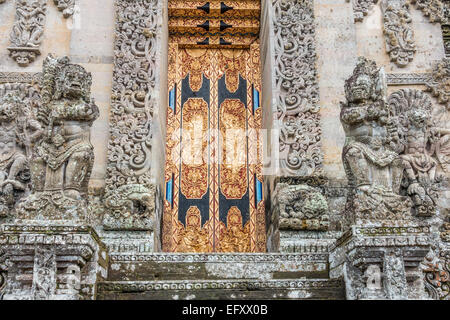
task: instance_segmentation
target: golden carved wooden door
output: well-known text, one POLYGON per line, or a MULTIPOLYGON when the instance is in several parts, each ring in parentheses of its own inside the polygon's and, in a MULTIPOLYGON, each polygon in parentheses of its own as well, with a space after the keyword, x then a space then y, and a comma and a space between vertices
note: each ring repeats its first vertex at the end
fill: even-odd
POLYGON ((167 130, 164 208, 162 234, 162 251, 173 252, 262 252, 266 251, 265 222, 261 171, 262 167, 260 136, 262 110, 261 103, 259 27, 260 0, 207 1, 189 0, 169 0, 169 26, 168 81, 169 98, 167 112, 167 130))
POLYGON ((265 252, 265 221, 262 191, 261 157, 259 137, 261 125, 259 44, 254 42, 249 49, 181 48, 176 44, 170 45, 169 62, 169 106, 167 116, 166 184, 165 203, 163 222, 163 250, 173 252, 265 252))

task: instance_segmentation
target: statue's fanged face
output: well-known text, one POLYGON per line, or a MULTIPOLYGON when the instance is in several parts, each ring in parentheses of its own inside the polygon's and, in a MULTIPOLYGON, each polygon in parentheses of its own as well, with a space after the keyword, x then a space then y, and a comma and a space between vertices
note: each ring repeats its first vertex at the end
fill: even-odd
POLYGON ((6 101, 0 101, 0 122, 9 122, 14 120, 18 115, 17 105, 13 103, 6 101))
POLYGON ((409 118, 410 120, 416 127, 421 128, 425 127, 427 119, 431 116, 431 115, 424 110, 420 109, 414 109, 409 112, 409 118))
POLYGON ((16 148, 15 137, 10 135, 6 135, 0 139, 0 156, 6 156, 12 153, 15 149, 16 148))
POLYGON ((64 96, 67 97, 78 98, 83 96, 84 83, 87 76, 85 72, 80 72, 82 71, 72 68, 68 68, 64 74, 63 84, 63 88, 64 96))
POLYGON ((353 85, 351 89, 352 100, 355 102, 359 102, 370 98, 371 92, 370 94, 371 82, 369 76, 365 75, 360 75, 356 80, 353 85))

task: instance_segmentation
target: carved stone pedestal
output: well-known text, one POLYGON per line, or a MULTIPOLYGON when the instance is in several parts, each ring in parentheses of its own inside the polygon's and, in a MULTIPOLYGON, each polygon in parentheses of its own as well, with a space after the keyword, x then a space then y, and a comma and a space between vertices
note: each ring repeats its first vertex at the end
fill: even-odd
POLYGON ((347 299, 355 300, 370 299, 426 299, 427 296, 424 289, 420 264, 431 248, 430 227, 413 223, 400 225, 390 224, 384 224, 380 222, 369 227, 353 226, 331 247, 330 260, 330 278, 337 278, 343 275, 345 282, 347 299))
MULTIPOLYGON (((300 179, 291 179, 283 178, 276 182, 276 186, 272 196, 272 214, 270 220, 271 221, 269 234, 273 234, 269 238, 273 251, 292 252, 297 252, 293 247, 303 245, 302 238, 309 239, 313 238, 318 239, 322 238, 322 234, 329 229, 330 224, 328 203, 320 187, 321 183, 317 179, 311 178, 310 181, 303 181, 300 179), (290 249, 284 250, 289 247, 290 249)), ((328 246, 324 242, 317 245, 323 245, 328 246)))
POLYGON ((85 226, 38 224, 13 224, 1 226, 0 235, 0 245, 2 249, 0 256, 0 267, 4 280, 4 285, 0 285, 4 300, 68 300, 95 299, 96 293, 96 282, 105 279, 107 275, 107 253, 105 247, 99 240, 97 235, 93 229, 85 226))

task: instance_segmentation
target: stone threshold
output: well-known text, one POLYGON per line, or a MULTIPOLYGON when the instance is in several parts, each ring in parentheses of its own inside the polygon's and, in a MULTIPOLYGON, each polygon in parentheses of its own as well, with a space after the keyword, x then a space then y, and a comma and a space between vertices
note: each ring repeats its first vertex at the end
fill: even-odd
POLYGON ((341 279, 300 279, 298 280, 212 280, 186 280, 164 281, 127 281, 99 282, 97 289, 97 293, 108 292, 139 292, 165 290, 197 290, 220 289, 256 290, 261 289, 328 289, 332 288, 339 289, 343 288, 343 283, 341 279))

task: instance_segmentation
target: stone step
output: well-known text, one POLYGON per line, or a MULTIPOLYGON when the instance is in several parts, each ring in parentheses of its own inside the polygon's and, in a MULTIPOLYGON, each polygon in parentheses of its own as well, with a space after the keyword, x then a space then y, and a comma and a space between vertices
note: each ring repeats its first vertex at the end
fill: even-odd
POLYGON ((245 300, 260 299, 264 300, 273 299, 304 299, 341 300, 345 299, 344 285, 342 280, 310 279, 302 279, 298 280, 203 280, 153 281, 122 281, 102 282, 98 284, 97 291, 97 299, 102 300, 203 300, 245 300))
POLYGON ((130 253, 111 253, 108 274, 108 281, 158 281, 181 280, 249 280, 304 279, 329 279, 329 271, 328 253, 301 253, 283 254, 277 253, 251 254, 245 253, 215 254, 193 254, 149 253, 136 254, 130 253))

